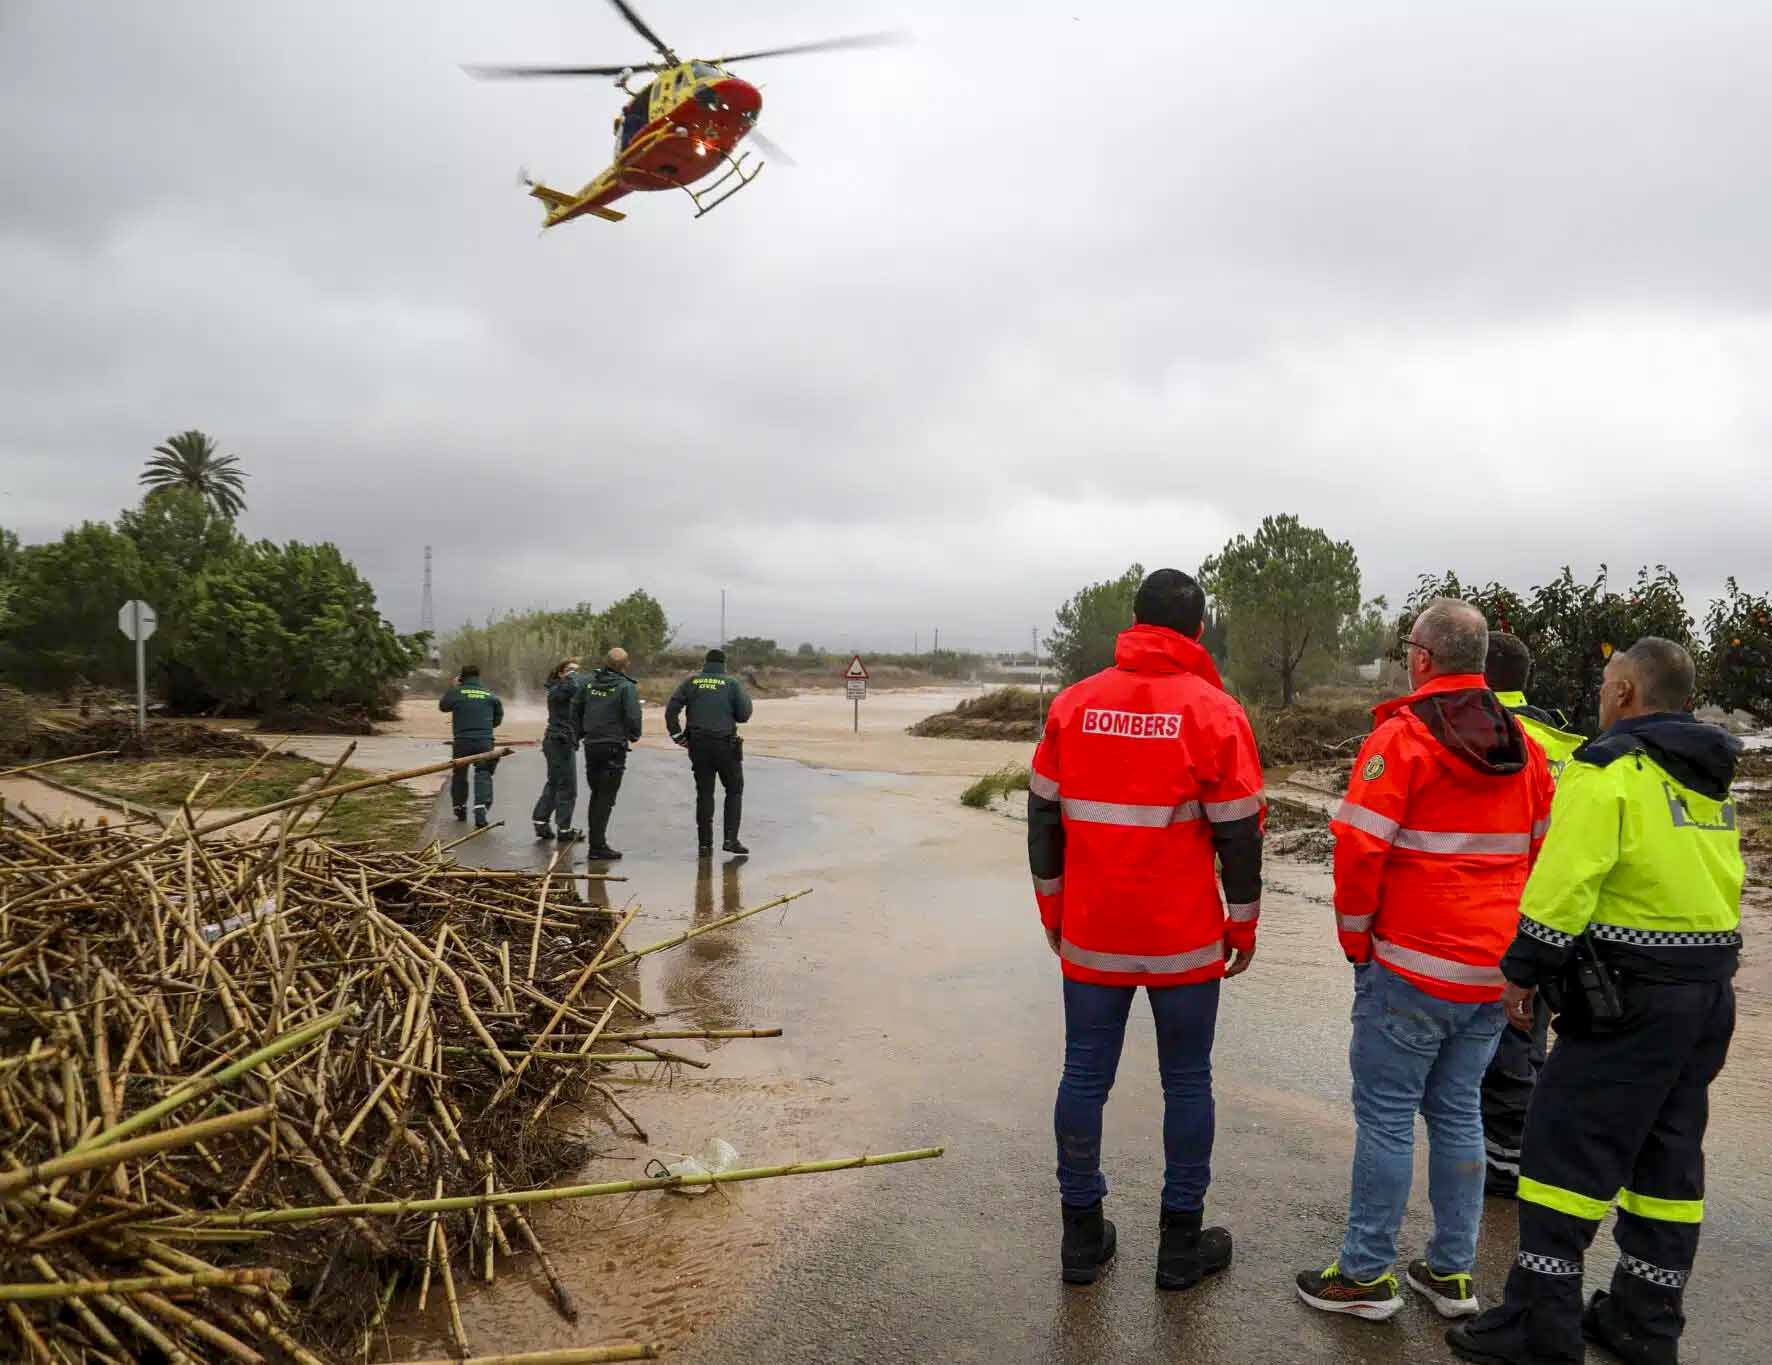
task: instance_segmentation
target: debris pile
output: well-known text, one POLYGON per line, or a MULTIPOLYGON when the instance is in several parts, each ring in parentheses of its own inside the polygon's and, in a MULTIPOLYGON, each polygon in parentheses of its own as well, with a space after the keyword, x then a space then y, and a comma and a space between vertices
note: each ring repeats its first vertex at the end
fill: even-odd
POLYGON ((952 710, 931 716, 908 727, 907 733, 918 737, 1035 741, 1039 740, 1043 700, 1039 693, 1021 687, 1011 686, 990 691, 962 702, 952 710))
MULTIPOLYGON (((464 1275, 490 1280, 503 1257, 532 1254, 568 1318, 577 1312, 523 1209, 530 1202, 673 1186, 680 1178, 538 1189, 584 1162, 588 1145, 556 1111, 599 1089, 598 1070, 621 1063, 706 1065, 659 1045, 663 1040, 776 1035, 780 1030, 660 1030, 635 998, 635 961, 798 897, 783 897, 630 952, 620 937, 633 918, 581 900, 578 873, 501 873, 459 866, 443 846, 402 854, 302 835, 287 813, 340 788, 284 801, 285 822, 250 841, 205 839, 221 825, 36 827, 0 822, 0 1359, 59 1361, 155 1359, 322 1362, 370 1358, 397 1290, 445 1297, 458 1356, 472 1354, 456 1306, 464 1275)), ((704 1176, 719 1182, 938 1155, 933 1151, 704 1176)), ((647 1359, 652 1347, 628 1342, 594 1358, 647 1359)))

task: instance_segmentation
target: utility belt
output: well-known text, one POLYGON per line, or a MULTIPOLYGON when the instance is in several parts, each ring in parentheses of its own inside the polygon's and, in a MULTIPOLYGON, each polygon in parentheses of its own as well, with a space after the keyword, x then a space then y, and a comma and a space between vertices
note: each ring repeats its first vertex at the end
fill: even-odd
POLYGON ((1542 994, 1555 1015, 1559 1033, 1594 1036, 1619 1032, 1628 1014, 1624 983, 1601 955, 1591 926, 1574 940, 1568 959, 1560 973, 1542 985, 1542 994))
POLYGON ((685 737, 689 744, 709 746, 720 745, 729 746, 742 754, 742 738, 736 731, 724 733, 711 732, 693 727, 688 727, 685 732, 685 737))

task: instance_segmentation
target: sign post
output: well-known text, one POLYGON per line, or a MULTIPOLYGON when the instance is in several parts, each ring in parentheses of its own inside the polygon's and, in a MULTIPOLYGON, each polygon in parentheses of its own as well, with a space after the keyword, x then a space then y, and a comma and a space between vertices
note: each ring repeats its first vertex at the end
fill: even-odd
POLYGON ((145 642, 156 631, 157 615, 150 605, 138 599, 131 599, 120 608, 118 620, 121 631, 135 643, 137 682, 137 730, 139 735, 145 732, 145 642))
POLYGON ((846 692, 854 707, 854 732, 859 734, 859 709, 861 701, 866 699, 869 674, 860 656, 856 655, 852 659, 845 672, 846 692))

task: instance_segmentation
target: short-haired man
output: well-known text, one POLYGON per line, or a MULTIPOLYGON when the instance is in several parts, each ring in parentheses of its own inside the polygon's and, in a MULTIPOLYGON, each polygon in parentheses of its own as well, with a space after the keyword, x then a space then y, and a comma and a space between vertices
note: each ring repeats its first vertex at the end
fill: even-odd
POLYGON ((628 749, 642 734, 642 711, 636 682, 625 671, 630 661, 626 650, 618 647, 610 649, 603 664, 579 689, 573 705, 574 725, 583 748, 588 794, 587 817, 587 861, 619 860, 623 854, 608 843, 608 827, 624 777, 628 749))
MULTIPOLYGON (((1517 1190, 1521 1141, 1530 1098, 1548 1048, 1549 1008, 1540 1002, 1529 1031, 1505 1027, 1483 1081, 1482 1094, 1486 1171, 1485 1192, 1499 1197, 1512 1198, 1517 1190)), ((1484 677, 1499 702, 1513 714, 1527 738, 1543 750, 1554 781, 1586 738, 1563 728, 1562 717, 1528 702, 1525 691, 1534 664, 1529 647, 1515 634, 1492 630, 1489 634, 1484 677)))
POLYGON ((1100 1169, 1102 1114, 1119 1062, 1127 1017, 1138 985, 1146 987, 1155 1021, 1164 1103, 1165 1164, 1156 1283, 1163 1289, 1184 1289, 1231 1263, 1232 1240, 1226 1229, 1202 1227, 1214 1131, 1210 1067, 1221 978, 1241 974, 1253 960, 1261 889, 1262 771, 1249 722, 1200 644, 1205 597, 1191 576, 1167 568, 1151 574, 1135 594, 1133 627, 1118 637, 1114 666, 1066 689, 1054 700, 1030 773, 1029 858, 1043 928, 1062 969, 1067 1051, 1054 1114, 1062 1220, 1061 1274, 1067 1283, 1091 1283, 1116 1250, 1116 1229, 1102 1214, 1107 1183, 1100 1169))
POLYGON ((1350 1062, 1357 1133, 1348 1222, 1339 1256, 1326 1269, 1297 1275, 1299 1297, 1317 1309, 1374 1319, 1390 1318, 1403 1304, 1392 1267, 1412 1179, 1415 1115, 1425 1118, 1430 1145, 1429 1180, 1435 1232, 1424 1257, 1408 1266, 1407 1280, 1444 1316, 1464 1316, 1480 1310, 1471 1281, 1482 1208, 1484 1174, 1480 1087, 1502 1026, 1500 958, 1514 935, 1521 890, 1548 825, 1553 786, 1544 755, 1491 693, 1482 676, 1489 636, 1483 615, 1461 600, 1435 599, 1418 615, 1406 644, 1413 693, 1375 708, 1375 728, 1356 758, 1347 793, 1335 816, 1334 901, 1340 945, 1355 971, 1350 1062))
POLYGON ((1555 1365, 1582 1360, 1584 1335, 1634 1365, 1674 1365, 1684 1324, 1683 1289, 1691 1272, 1704 1210, 1704 1140, 1710 1085, 1724 1065, 1734 1027, 1743 862, 1731 789, 1741 742, 1688 714, 1696 678, 1690 654, 1675 642, 1646 636, 1607 662, 1600 697, 1601 734, 1580 751, 1558 781, 1551 836, 1525 890, 1517 935, 1503 960, 1506 1007, 1515 1023, 1530 1017, 1536 992, 1554 990, 1558 1041, 1544 1069, 1527 1120, 1518 1193, 1520 1249, 1501 1305, 1447 1335, 1458 1356, 1489 1365, 1555 1365), (1583 1254, 1615 1202, 1619 1258, 1608 1293, 1598 1292, 1582 1314, 1583 1254))
POLYGON ((715 781, 724 789, 723 816, 724 852, 742 856, 749 851, 739 840, 744 784, 742 754, 743 748, 737 727, 749 721, 753 711, 752 701, 739 680, 727 673, 724 649, 708 650, 702 671, 683 680, 666 703, 665 725, 673 740, 689 751, 696 792, 695 814, 699 857, 711 856, 715 781))
MULTIPOLYGON (((453 686, 440 699, 438 708, 452 716, 452 754, 456 759, 489 752, 494 746, 494 732, 504 719, 503 705, 496 694, 481 682, 479 665, 464 665, 453 686)), ((466 819, 469 800, 469 766, 473 769, 473 805, 475 826, 484 827, 489 823, 488 812, 493 799, 493 775, 497 765, 496 757, 451 770, 450 789, 454 816, 458 820, 466 819)))

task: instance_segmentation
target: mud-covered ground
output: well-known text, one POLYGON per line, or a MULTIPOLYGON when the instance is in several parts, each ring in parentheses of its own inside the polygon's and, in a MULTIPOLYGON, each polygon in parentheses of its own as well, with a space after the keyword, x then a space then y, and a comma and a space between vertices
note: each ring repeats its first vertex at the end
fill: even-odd
MULTIPOLYGON (((597 1112, 583 1116, 606 1153, 586 1178, 617 1179, 721 1136, 753 1164, 947 1143, 942 1161, 732 1187, 698 1199, 656 1194, 549 1212, 539 1227, 586 1312, 576 1327, 556 1317, 532 1273, 502 1272, 495 1287, 470 1287, 462 1309, 477 1351, 536 1349, 636 1336, 663 1339, 677 1361, 1430 1362, 1448 1360, 1437 1317, 1417 1303, 1386 1325, 1324 1317, 1296 1303, 1290 1276, 1333 1257, 1343 1216, 1352 1139, 1345 1056, 1351 983, 1332 936, 1326 869, 1284 857, 1270 863, 1259 953, 1250 973, 1224 987, 1216 1056, 1218 1137, 1209 1213, 1237 1236, 1236 1265, 1217 1281, 1177 1297, 1153 1289, 1162 1117, 1147 1006, 1138 1004, 1107 1123, 1105 1151, 1121 1257, 1096 1287, 1069 1291, 1058 1283, 1050 1115, 1062 1044, 1058 981, 1026 888, 1024 827, 957 804, 960 777, 836 771, 756 756, 748 764, 747 862, 695 862, 686 761, 668 747, 636 750, 612 831, 631 881, 601 888, 618 905, 635 896, 646 909, 628 937, 637 942, 805 886, 813 896, 655 959, 644 982, 646 1002, 683 1026, 783 1025, 784 1039, 734 1042, 705 1053, 714 1068, 667 1081, 637 1072, 612 1082, 651 1138, 644 1144, 597 1112)), ((1772 1179, 1763 1152, 1772 1109, 1772 1039, 1764 975, 1748 969, 1741 980, 1741 1023, 1730 1065, 1714 1090, 1706 1237, 1688 1297, 1688 1360, 1763 1361, 1762 1280, 1772 1252, 1772 1179)), ((524 827, 540 778, 539 754, 527 749, 500 767, 496 813, 513 824, 463 848, 499 865, 532 865, 545 857, 524 827)), ((1483 1235, 1478 1286, 1493 1295, 1515 1250, 1512 1206, 1490 1202, 1483 1235)), ((419 1318, 408 1305, 398 1320, 390 1358, 446 1353, 439 1307, 419 1318)), ((1417 1255, 1427 1233, 1424 1163, 1402 1248, 1417 1255)), ((1589 1284, 1604 1285, 1616 1254, 1604 1231, 1589 1258, 1589 1284)), ((1749 945, 1766 941, 1756 916, 1749 945)))

